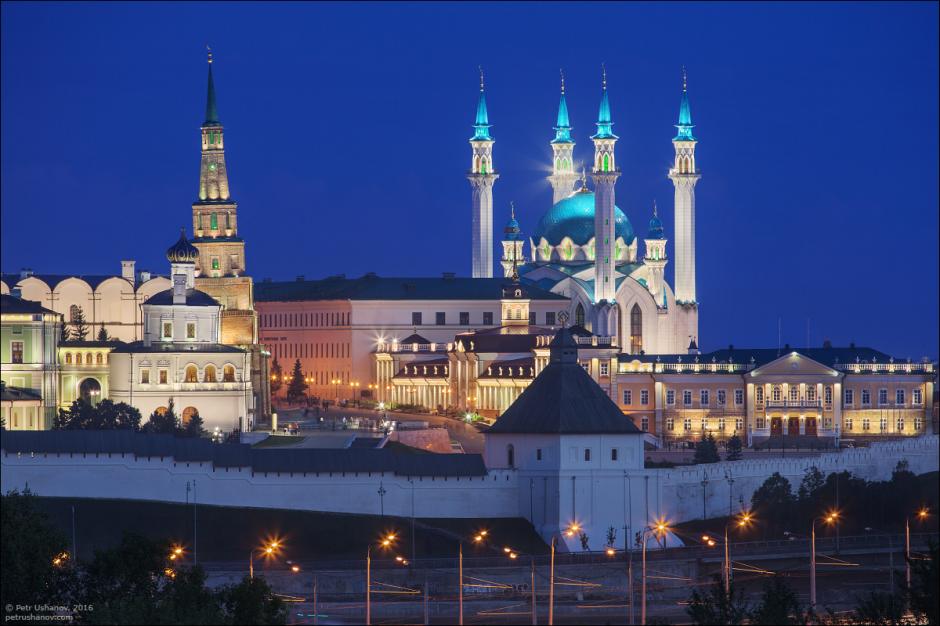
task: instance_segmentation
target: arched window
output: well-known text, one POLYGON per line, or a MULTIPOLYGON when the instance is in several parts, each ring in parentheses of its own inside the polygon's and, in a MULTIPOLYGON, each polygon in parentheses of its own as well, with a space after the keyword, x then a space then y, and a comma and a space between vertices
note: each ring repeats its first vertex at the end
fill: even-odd
POLYGON ((78 365, 81 365, 82 363, 82 354, 80 353, 76 353, 76 359, 75 363, 78 365))
POLYGON ((168 409, 168 408, 164 406, 160 406, 155 409, 154 413, 161 416, 167 413, 168 409))
POLYGON ((195 407, 189 406, 183 409, 181 417, 181 423, 184 427, 189 423, 194 415, 198 415, 198 411, 195 407))
POLYGON ((511 443, 507 447, 507 463, 508 467, 513 468, 515 467, 514 451, 514 447, 511 443))
POLYGON ((604 154, 603 159, 603 165, 602 170, 605 172, 609 171, 609 155, 605 154, 604 154))
POLYGON ((485 175, 486 173, 487 175, 487 161, 486 157, 481 159, 480 168, 480 173, 485 175))
POLYGON ((235 382, 235 370, 234 366, 230 365, 225 365, 223 368, 223 382, 235 382))
POLYGON ((65 363, 68 364, 72 364, 73 360, 72 355, 72 353, 68 352, 65 355, 65 363))
POLYGON ((103 354, 99 352, 99 353, 96 354, 96 364, 101 365, 103 364, 103 354))
POLYGON ((218 230, 218 222, 217 213, 211 213, 210 216, 210 229, 213 230, 218 230))
POLYGON ((85 362, 89 365, 93 364, 93 358, 91 353, 90 352, 86 354, 85 362))
POLYGON ((585 311, 583 306, 580 302, 576 307, 575 314, 575 325, 580 326, 585 326, 585 311))
POLYGON ((210 364, 205 367, 204 374, 204 382, 217 382, 216 375, 216 369, 214 365, 210 364))
POLYGON ((634 304, 631 310, 630 319, 630 350, 631 354, 639 354, 642 350, 642 313, 638 304, 634 304))
POLYGON ((195 365, 188 365, 185 370, 185 377, 184 381, 188 383, 193 383, 197 382, 197 369, 195 365))

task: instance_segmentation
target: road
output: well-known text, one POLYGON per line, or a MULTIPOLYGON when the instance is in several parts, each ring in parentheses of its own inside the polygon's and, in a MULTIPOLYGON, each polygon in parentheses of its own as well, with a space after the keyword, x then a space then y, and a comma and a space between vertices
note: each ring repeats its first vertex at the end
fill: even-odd
MULTIPOLYGON (((332 421, 336 420, 336 427, 341 428, 342 419, 355 417, 373 419, 383 416, 396 421, 418 421, 427 422, 430 427, 446 427, 452 440, 459 442, 466 453, 482 454, 484 441, 482 433, 475 427, 461 420, 445 416, 394 412, 379 412, 374 410, 332 406, 326 411, 319 411, 324 420, 322 424, 326 430, 332 430, 332 421)), ((303 415, 303 409, 277 410, 279 424, 283 425, 289 422, 298 424, 300 428, 300 435, 315 436, 322 431, 316 417, 316 409, 311 408, 306 418, 303 415)), ((349 435, 358 432, 350 430, 349 435)), ((364 435, 369 431, 363 431, 364 435)))

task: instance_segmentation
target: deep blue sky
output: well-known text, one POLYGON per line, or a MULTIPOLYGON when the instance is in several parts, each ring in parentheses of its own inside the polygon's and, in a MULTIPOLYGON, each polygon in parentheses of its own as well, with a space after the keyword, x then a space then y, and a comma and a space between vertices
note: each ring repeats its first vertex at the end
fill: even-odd
POLYGON ((445 270, 467 276, 470 264, 470 189, 466 179, 479 64, 484 65, 499 181, 495 187, 496 223, 500 229, 513 199, 523 228, 529 234, 552 199, 546 176, 561 66, 565 67, 577 157, 588 158, 600 91, 600 63, 607 64, 621 178, 616 199, 642 234, 655 197, 672 236, 672 185, 666 177, 679 101, 681 64, 687 65, 701 179, 697 189, 698 288, 703 348, 776 344, 778 316, 786 343, 805 344, 807 318, 811 318, 811 344, 861 342, 904 356, 938 355, 938 4, 497 4, 56 4, 3 3, 2 10, 2 269, 68 273, 118 272, 120 258, 137 258, 138 267, 167 271, 163 252, 190 218, 198 180, 198 131, 205 107, 205 42, 211 43, 232 194, 239 203, 240 234, 248 241, 248 270, 257 279, 336 274, 436 275, 445 270))

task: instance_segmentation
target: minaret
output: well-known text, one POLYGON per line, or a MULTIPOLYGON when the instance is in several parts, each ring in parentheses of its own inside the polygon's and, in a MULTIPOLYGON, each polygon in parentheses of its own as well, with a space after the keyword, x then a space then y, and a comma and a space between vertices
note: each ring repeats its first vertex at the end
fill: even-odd
POLYGON ((514 206, 511 201, 511 217, 504 229, 504 234, 502 242, 502 246, 503 252, 501 262, 504 273, 504 277, 512 277, 515 270, 517 273, 517 264, 524 262, 523 249, 524 242, 519 224, 514 215, 514 206))
POLYGON ((237 236, 237 204, 231 199, 225 164, 223 127, 219 121, 212 70, 213 57, 210 50, 208 56, 208 84, 205 119, 201 128, 201 156, 199 198, 192 206, 193 214, 194 245, 198 248, 200 253, 196 269, 198 277, 237 277, 245 272, 244 242, 237 236))
POLYGON ((577 178, 574 168, 573 151, 575 144, 571 138, 571 129, 566 101, 564 75, 561 70, 561 93, 557 121, 555 128, 555 137, 551 142, 553 154, 553 168, 552 173, 548 178, 553 190, 553 204, 568 197, 573 191, 573 186, 577 178))
POLYGON ((695 161, 695 147, 697 142, 692 133, 693 128, 687 91, 687 77, 683 67, 683 81, 677 134, 673 141, 675 152, 674 166, 669 170, 669 177, 673 182, 675 190, 675 295, 677 303, 687 305, 696 305, 695 266, 695 186, 700 176, 695 161))
POLYGON ((648 233, 645 239, 646 252, 644 262, 650 271, 647 287, 655 300, 659 299, 664 283, 664 271, 668 260, 666 254, 666 240, 662 223, 658 216, 658 211, 654 200, 653 207, 653 215, 650 220, 648 233))
POLYGON ((606 69, 603 69, 603 88, 596 134, 591 137, 595 146, 593 177, 595 185, 595 211, 594 215, 595 249, 595 302, 607 301, 613 302, 616 290, 614 249, 615 243, 615 184, 620 174, 615 161, 614 148, 618 137, 612 133, 612 126, 606 81, 606 69))
POLYGON ((494 141, 489 132, 490 127, 485 98, 483 72, 480 67, 480 93, 474 127, 474 136, 469 140, 472 148, 471 170, 467 175, 472 187, 472 277, 477 278, 491 278, 493 274, 493 227, 492 222, 493 204, 492 195, 493 185, 499 176, 495 171, 492 158, 492 149, 494 141))

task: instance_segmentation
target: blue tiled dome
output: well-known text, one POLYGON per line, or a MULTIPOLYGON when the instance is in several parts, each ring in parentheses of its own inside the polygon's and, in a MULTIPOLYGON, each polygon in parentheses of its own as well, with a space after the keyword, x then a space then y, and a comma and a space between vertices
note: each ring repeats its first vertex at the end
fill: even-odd
POLYGON ((504 240, 508 241, 519 240, 521 229, 517 220, 513 216, 507 223, 504 229, 504 240))
POLYGON ((662 223, 658 216, 654 214, 649 223, 649 229, 647 237, 649 239, 664 239, 664 231, 662 223))
MULTIPOLYGON (((577 192, 555 204, 542 218, 535 230, 533 238, 537 246, 542 236, 552 245, 558 245, 566 235, 577 245, 585 245, 594 235, 594 213, 595 193, 585 189, 577 192)), ((619 207, 615 207, 615 235, 629 245, 634 241, 635 236, 631 223, 619 207)))
POLYGON ((167 250, 166 255, 167 259, 172 263, 194 263, 198 259, 199 253, 198 249, 190 243, 186 236, 184 229, 181 229, 180 239, 167 250))

